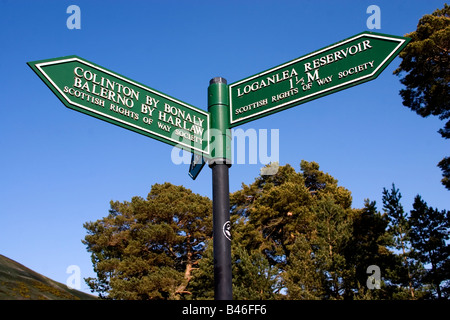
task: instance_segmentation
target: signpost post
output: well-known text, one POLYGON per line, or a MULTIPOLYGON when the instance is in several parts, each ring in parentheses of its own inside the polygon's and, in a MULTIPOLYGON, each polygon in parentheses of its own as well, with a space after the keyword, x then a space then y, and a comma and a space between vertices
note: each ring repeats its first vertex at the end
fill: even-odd
POLYGON ((401 37, 369 32, 363 32, 352 37, 276 67, 228 85, 225 79, 218 77, 211 80, 208 89, 208 112, 202 110, 76 56, 36 61, 27 63, 67 107, 180 148, 193 152, 189 174, 194 180, 204 166, 206 157, 212 170, 213 210, 214 284, 215 300, 232 300, 230 199, 229 201, 229 169, 231 165, 231 128, 312 100, 376 78, 406 45, 410 39, 401 37))
POLYGON ((214 291, 216 300, 232 300, 231 235, 230 211, 229 188, 229 168, 231 165, 231 136, 229 128, 229 100, 227 92, 228 88, 225 78, 217 77, 211 80, 208 89, 208 110, 211 114, 211 128, 214 132, 214 148, 212 148, 211 157, 209 164, 212 170, 213 204, 213 232, 214 266, 214 291))

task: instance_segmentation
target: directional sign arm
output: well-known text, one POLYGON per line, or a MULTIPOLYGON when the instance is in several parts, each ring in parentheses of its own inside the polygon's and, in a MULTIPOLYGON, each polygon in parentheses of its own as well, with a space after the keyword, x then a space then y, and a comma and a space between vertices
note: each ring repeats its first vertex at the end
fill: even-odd
POLYGON ((28 62, 28 64, 60 100, 69 108, 127 129, 197 154, 209 156, 209 113, 116 73, 77 56, 68 56, 59 58, 28 62))
POLYGON ((409 42, 409 38, 370 32, 364 32, 304 56, 229 85, 230 103, 230 122, 232 127, 254 120, 333 93, 375 79, 409 42))

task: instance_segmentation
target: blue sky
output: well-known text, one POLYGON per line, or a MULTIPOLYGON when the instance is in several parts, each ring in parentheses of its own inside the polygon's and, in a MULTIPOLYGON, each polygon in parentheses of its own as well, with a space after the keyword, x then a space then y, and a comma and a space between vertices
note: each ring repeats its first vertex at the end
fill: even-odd
MULTIPOLYGON (((416 29, 417 22, 423 15, 443 7, 444 1, 348 1, 251 1, 247 0, 231 1, 34 1, 0 0, 0 35, 3 44, 0 53, 1 90, 0 163, 0 253, 62 283, 70 276, 65 272, 69 265, 79 265, 82 277, 95 276, 89 255, 81 241, 86 234, 82 223, 100 219, 108 214, 110 200, 130 200, 132 196, 146 196, 154 183, 169 182, 187 187, 197 193, 211 197, 211 170, 206 166, 194 182, 188 176, 188 164, 174 165, 171 160, 171 146, 67 109, 33 72, 25 62, 74 54, 205 110, 207 105, 207 88, 211 77, 220 76, 232 83, 367 30, 367 7, 373 3, 381 8, 381 29, 372 31, 401 36, 416 29), (81 10, 81 30, 69 30, 66 26, 67 6, 77 4, 81 10)), ((422 118, 402 105, 399 78, 391 74, 401 61, 397 57, 376 80, 369 82, 240 126, 243 130, 279 129, 279 160, 282 165, 289 163, 298 170, 301 159, 318 162, 322 170, 329 173, 353 193, 353 207, 361 208, 365 198, 376 200, 380 211, 382 191, 393 183, 401 190, 404 208, 410 211, 414 196, 418 194, 433 207, 450 210, 449 192, 441 184, 441 170, 435 165, 450 152, 449 144, 436 131, 444 125, 436 118, 422 118)), ((258 175, 262 164, 234 164, 230 170, 230 191, 238 190, 242 183, 251 184, 258 175)), ((80 289, 88 291, 83 281, 80 289)))

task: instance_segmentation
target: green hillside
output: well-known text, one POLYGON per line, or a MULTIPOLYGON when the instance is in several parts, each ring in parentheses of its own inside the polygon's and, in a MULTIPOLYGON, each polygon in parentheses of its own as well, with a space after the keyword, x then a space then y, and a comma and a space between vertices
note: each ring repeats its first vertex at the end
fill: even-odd
POLYGON ((52 280, 0 254, 0 300, 93 300, 97 297, 76 290, 70 289, 65 285, 52 280))

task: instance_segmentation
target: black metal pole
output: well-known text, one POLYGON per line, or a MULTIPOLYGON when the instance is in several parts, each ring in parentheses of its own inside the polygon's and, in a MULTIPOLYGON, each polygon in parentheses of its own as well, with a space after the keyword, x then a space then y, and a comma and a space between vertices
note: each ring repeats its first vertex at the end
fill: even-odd
POLYGON ((232 300, 232 294, 231 242, 230 206, 229 193, 229 168, 231 165, 231 136, 229 128, 229 103, 227 82, 224 78, 218 77, 211 80, 208 89, 208 110, 211 114, 211 135, 215 141, 209 145, 212 146, 211 154, 212 156, 209 161, 209 165, 212 169, 213 212, 213 238, 214 260, 214 287, 216 300, 232 300))
POLYGON ((214 163, 212 167, 213 193, 213 235, 214 257, 214 287, 216 300, 232 300, 232 283, 231 260, 231 235, 229 189, 229 178, 228 171, 229 169, 227 164, 222 164, 214 163))

